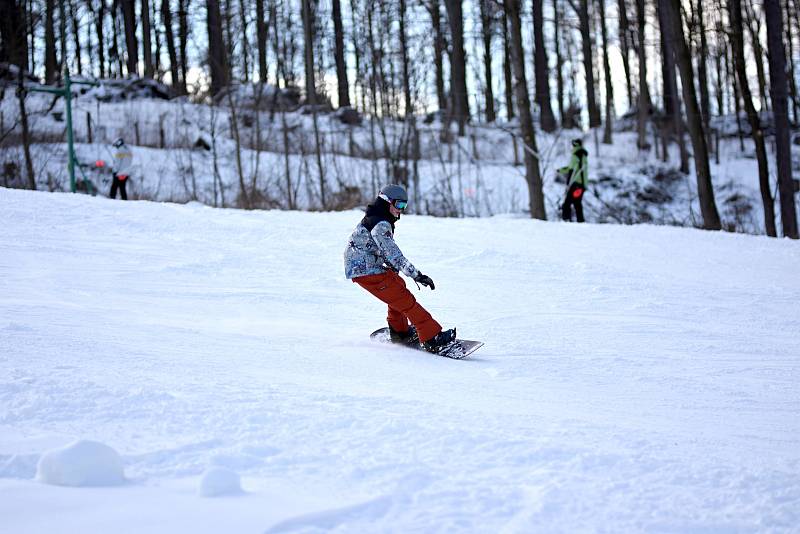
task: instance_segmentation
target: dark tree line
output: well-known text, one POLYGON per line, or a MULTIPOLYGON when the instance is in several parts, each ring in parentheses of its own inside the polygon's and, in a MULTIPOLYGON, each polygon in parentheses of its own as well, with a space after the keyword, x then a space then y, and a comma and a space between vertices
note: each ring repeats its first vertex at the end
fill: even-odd
POLYGON ((783 234, 797 237, 789 137, 791 124, 800 122, 796 64, 800 55, 800 0, 369 0, 2 0, 0 61, 18 65, 49 83, 57 83, 65 72, 97 77, 143 76, 162 80, 178 95, 213 96, 231 84, 261 81, 284 87, 302 82, 308 105, 351 106, 373 117, 407 119, 404 155, 410 159, 416 141, 416 114, 439 109, 445 123, 454 123, 462 136, 471 122, 519 121, 515 130, 523 147, 532 217, 545 218, 535 125, 547 132, 576 127, 602 128, 602 142, 611 144, 614 120, 623 113, 635 118, 639 149, 650 150, 656 140, 665 158, 673 146, 679 151, 682 171, 687 172, 692 155, 704 228, 721 228, 709 162, 717 148, 711 118, 742 111, 754 141, 767 234, 777 235, 772 184, 761 110, 773 112, 779 205, 783 234))

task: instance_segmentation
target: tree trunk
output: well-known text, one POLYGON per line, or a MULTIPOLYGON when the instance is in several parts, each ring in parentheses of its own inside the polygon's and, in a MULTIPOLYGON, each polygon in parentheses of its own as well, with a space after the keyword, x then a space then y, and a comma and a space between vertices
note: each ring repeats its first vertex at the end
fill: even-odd
POLYGON ((639 81, 639 90, 637 107, 638 111, 637 129, 638 135, 637 146, 641 149, 648 149, 650 146, 646 139, 646 125, 652 106, 647 83, 647 62, 645 40, 645 0, 636 0, 637 10, 637 41, 639 81))
POLYGON ((313 42, 313 16, 311 2, 313 0, 301 0, 302 4, 302 17, 304 36, 304 51, 306 103, 312 105, 316 104, 315 70, 314 65, 313 42))
POLYGON ((715 202, 709 164, 708 149, 695 90, 694 77, 689 49, 684 36, 680 8, 680 0, 665 0, 664 8, 669 22, 668 26, 671 30, 671 48, 675 51, 677 64, 681 77, 684 100, 687 110, 687 117, 689 133, 692 141, 699 200, 703 221, 703 228, 711 230, 721 230, 721 223, 715 202))
POLYGON ((267 83, 268 70, 267 69, 267 51, 268 29, 268 23, 266 19, 264 5, 264 0, 255 0, 256 8, 256 22, 257 44, 258 53, 259 79, 261 83, 267 83))
POLYGON ((492 52, 491 48, 493 29, 493 18, 490 5, 489 0, 479 0, 480 13, 481 17, 481 34, 483 42, 484 54, 484 67, 485 89, 486 111, 486 121, 489 123, 495 122, 496 118, 494 102, 492 68, 492 52))
POLYGON ((605 13, 605 0, 597 0, 599 11, 603 52, 603 59, 605 86, 605 123, 603 139, 604 144, 612 144, 612 131, 614 111, 614 103, 613 86, 611 76, 611 70, 608 51, 608 41, 606 20, 605 13))
POLYGON ((526 179, 529 190, 529 206, 531 217, 537 219, 546 220, 542 178, 540 173, 538 151, 534 126, 531 113, 525 70, 525 57, 522 42, 522 36, 520 16, 520 0, 504 0, 505 9, 508 16, 511 30, 511 54, 514 73, 515 94, 520 118, 520 128, 524 145, 524 156, 526 171, 526 179))
POLYGON ((127 53, 127 70, 129 75, 138 75, 138 41, 136 33, 135 0, 121 0, 124 24, 125 38, 127 53))
POLYGON ((98 59, 98 70, 100 78, 106 78, 106 56, 105 58, 106 45, 104 35, 104 24, 106 8, 106 4, 105 0, 100 0, 98 3, 98 8, 96 14, 93 13, 97 39, 98 43, 97 47, 98 59))
POLYGON ((505 86, 505 95, 507 118, 510 122, 515 116, 514 105, 513 86, 510 50, 508 30, 508 22, 505 10, 502 17, 503 31, 503 43, 504 49, 503 62, 503 66, 505 86))
POLYGON ((234 40, 233 37, 232 22, 233 10, 231 6, 233 0, 221 0, 221 14, 223 30, 223 48, 225 56, 225 64, 227 68, 226 76, 228 81, 233 80, 234 57, 233 44, 234 40))
MULTIPOLYGON (((333 0, 333 20, 334 24, 335 56, 339 106, 350 106, 349 87, 345 58, 344 39, 344 34, 342 21, 340 0, 333 0)), ((403 12, 400 16, 404 16, 403 12)))
POLYGON ((634 103, 630 71, 629 53, 630 49, 630 27, 627 12, 628 8, 626 0, 618 0, 618 4, 619 24, 618 28, 620 47, 620 51, 622 59, 628 98, 628 108, 631 109, 634 103))
POLYGON ((562 12, 559 5, 560 0, 553 0, 554 20, 554 40, 556 59, 555 72, 556 70, 557 92, 557 102, 559 113, 559 118, 563 127, 565 110, 564 98, 565 98, 563 69, 564 61, 561 51, 561 27, 563 22, 562 17, 562 12))
MULTIPOLYGON (((239 0, 240 23, 241 43, 242 49, 240 54, 242 59, 242 78, 245 83, 249 82, 250 78, 250 63, 251 49, 248 37, 249 33, 248 14, 248 9, 244 0, 239 0)), ((233 42, 229 43, 229 47, 233 50, 233 42)))
MULTIPOLYGON (((153 56, 153 60, 154 76, 157 76, 162 82, 164 71, 161 67, 162 47, 162 33, 159 29, 158 22, 152 22, 156 25, 152 30, 153 37, 155 41, 154 48, 155 46, 155 52, 153 56)), ((159 9, 158 0, 153 0, 150 5, 151 10, 150 21, 158 21, 158 15, 159 9)))
POLYGON ((788 91, 786 75, 786 63, 783 39, 783 25, 781 9, 779 0, 764 0, 764 5, 767 29, 767 40, 769 56, 770 88, 775 124, 776 162, 778 178, 778 188, 780 196, 781 217, 784 236, 794 239, 798 238, 798 229, 793 187, 791 161, 790 127, 788 119, 788 91))
POLYGON ((5 0, 0 9, 0 55, 0 62, 8 62, 18 66, 22 72, 28 70, 28 46, 27 33, 29 29, 26 0, 5 0))
POLYGON ((414 112, 412 100, 412 93, 410 75, 408 51, 406 31, 406 4, 405 0, 399 0, 399 37, 401 49, 402 75, 404 94, 404 115, 406 119, 413 122, 414 116, 414 112))
POLYGON ((71 27, 75 52, 75 63, 77 74, 82 76, 83 72, 82 46, 81 48, 79 27, 78 10, 75 0, 69 0, 69 6, 71 23, 71 27))
MULTIPOLYGON (((789 67, 788 70, 789 92, 790 92, 794 122, 797 123, 800 117, 800 100, 798 96, 798 89, 795 77, 794 45, 792 32, 793 10, 791 6, 791 0, 785 0, 786 22, 786 36, 787 54, 789 67)), ((794 18, 800 16, 795 11, 794 18)))
POLYGON ((541 128, 546 132, 553 132, 556 128, 556 123, 550 100, 549 73, 549 68, 544 39, 544 25, 543 4, 543 0, 533 0, 534 58, 536 97, 536 102, 539 107, 541 128))
POLYGON ((594 69, 593 53, 594 45, 591 32, 588 5, 588 0, 579 0, 577 5, 571 0, 570 1, 579 19, 579 27, 582 40, 582 48, 583 60, 586 83, 587 105, 589 117, 589 125, 591 129, 601 124, 601 116, 597 101, 595 90, 594 69))
POLYGON ((697 15, 700 47, 698 59, 698 86, 700 94, 700 102, 704 131, 707 136, 707 144, 712 145, 710 134, 710 98, 708 88, 707 61, 708 53, 708 47, 706 34, 705 17, 703 7, 705 0, 697 0, 697 15))
POLYGON ((767 235, 773 237, 777 236, 775 221, 774 202, 770 189, 768 163, 765 142, 758 114, 753 103, 753 97, 748 84, 744 52, 742 12, 741 0, 728 0, 728 8, 730 19, 730 38, 736 71, 743 96, 744 104, 751 129, 751 133, 754 143, 759 172, 759 182, 764 212, 765 227, 767 235))
POLYGON ((747 15, 747 25, 754 57, 759 85, 759 91, 762 109, 767 110, 771 109, 767 90, 766 71, 764 65, 763 58, 767 56, 761 43, 762 25, 760 14, 756 12, 753 4, 753 0, 746 0, 744 4, 745 11, 747 15))
POLYGON ((445 0, 445 4, 448 15, 448 19, 451 32, 452 50, 450 57, 451 61, 451 93, 453 104, 453 116, 457 120, 459 136, 463 136, 465 132, 465 127, 470 115, 466 79, 466 53, 464 47, 464 38, 462 4, 462 0, 445 0))
POLYGON ((122 77, 124 70, 124 55, 119 40, 122 31, 121 30, 120 0, 112 0, 111 13, 111 19, 112 23, 110 40, 111 41, 109 73, 112 74, 114 62, 116 65, 116 72, 113 74, 117 77, 122 77))
POLYGON ((56 53, 55 32, 55 0, 46 0, 45 7, 45 83, 49 85, 53 84, 57 77, 57 70, 58 70, 56 53))
POLYGON ((188 18, 188 13, 189 5, 191 0, 178 0, 178 22, 179 26, 178 41, 181 68, 180 89, 181 94, 188 94, 187 81, 188 65, 187 50, 189 33, 188 18))
POLYGON ((689 174, 688 154, 684 138, 681 104, 678 92, 675 59, 670 27, 669 11, 663 0, 658 1, 658 15, 661 38, 663 94, 665 114, 669 123, 669 128, 675 136, 679 149, 681 173, 689 174))
POLYGON ((162 0, 161 7, 161 14, 163 23, 165 30, 166 41, 170 65, 171 84, 173 88, 179 92, 180 85, 179 70, 179 64, 176 50, 171 9, 169 0, 162 0))
POLYGON ((424 5, 428 12, 431 18, 432 27, 434 34, 433 42, 434 48, 434 58, 435 82, 438 105, 439 110, 443 111, 449 109, 445 89, 443 57, 446 47, 446 43, 442 29, 441 20, 440 5, 439 0, 427 0, 424 5))
POLYGON ((149 9, 149 0, 141 0, 141 8, 142 38, 144 69, 144 76, 147 78, 153 78, 155 73, 152 52, 151 33, 151 29, 149 9))
POLYGON ((228 85, 228 68, 226 60, 226 54, 222 26, 222 20, 220 11, 219 0, 206 0, 207 10, 208 56, 211 77, 210 90, 212 97, 228 85))
MULTIPOLYGON (((32 190, 36 190, 36 184, 32 159, 30 148, 31 141, 28 121, 28 117, 25 105, 25 94, 23 82, 24 77, 23 70, 24 60, 17 64, 19 68, 18 75, 18 85, 17 89, 18 101, 21 118, 23 149, 25 159, 28 182, 28 188, 32 190)), ((21 44, 18 39, 14 39, 18 42, 9 47, 14 51, 10 56, 15 56, 16 61, 20 62, 20 48, 21 44)), ((16 27, 20 31, 24 29, 24 25, 21 24, 16 27)), ((17 6, 13 6, 16 11, 17 6)))

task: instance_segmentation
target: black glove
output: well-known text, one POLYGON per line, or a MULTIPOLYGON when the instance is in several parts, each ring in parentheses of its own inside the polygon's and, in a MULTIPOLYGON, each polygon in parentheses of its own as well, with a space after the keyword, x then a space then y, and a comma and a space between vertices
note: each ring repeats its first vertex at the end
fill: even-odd
POLYGON ((433 280, 429 276, 425 275, 420 272, 413 280, 418 283, 431 288, 433 290, 435 290, 435 286, 433 280))

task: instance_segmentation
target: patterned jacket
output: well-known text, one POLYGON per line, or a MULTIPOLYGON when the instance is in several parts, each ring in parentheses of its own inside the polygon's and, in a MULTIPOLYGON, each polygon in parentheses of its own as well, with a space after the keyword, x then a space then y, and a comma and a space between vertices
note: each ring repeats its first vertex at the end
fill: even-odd
POLYGON ((351 235, 347 246, 344 252, 344 265, 346 278, 351 279, 363 276, 383 273, 388 269, 405 274, 411 278, 415 277, 419 272, 403 254, 393 239, 394 223, 396 219, 388 212, 388 205, 382 200, 377 200, 375 204, 368 206, 366 215, 359 223, 351 235))

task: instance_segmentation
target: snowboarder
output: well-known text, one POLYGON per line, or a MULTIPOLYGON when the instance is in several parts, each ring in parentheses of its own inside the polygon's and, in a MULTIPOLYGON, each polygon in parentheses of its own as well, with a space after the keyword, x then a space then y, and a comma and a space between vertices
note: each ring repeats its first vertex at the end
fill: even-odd
POLYGON ((132 165, 133 155, 131 151, 122 138, 118 138, 113 144, 113 178, 109 198, 116 198, 116 193, 119 188, 121 200, 127 200, 126 183, 129 176, 129 172, 132 165))
POLYGON ((374 202, 368 205, 365 215, 351 235, 344 253, 345 276, 388 305, 387 320, 392 341, 409 345, 421 343, 426 350, 437 353, 456 342, 456 329, 443 330, 441 326, 416 300, 398 273, 401 272, 419 284, 435 289, 433 280, 419 271, 403 254, 395 242, 393 236, 395 225, 408 204, 408 196, 405 189, 398 185, 391 184, 383 187, 374 202))
POLYGON ((574 204, 577 221, 580 223, 585 222, 583 212, 582 203, 582 199, 585 192, 588 176, 588 164, 587 159, 588 153, 583 146, 581 139, 576 139, 572 141, 573 149, 570 164, 558 170, 558 172, 566 177, 567 183, 566 197, 562 205, 562 219, 566 221, 571 221, 572 217, 572 207, 574 204))

